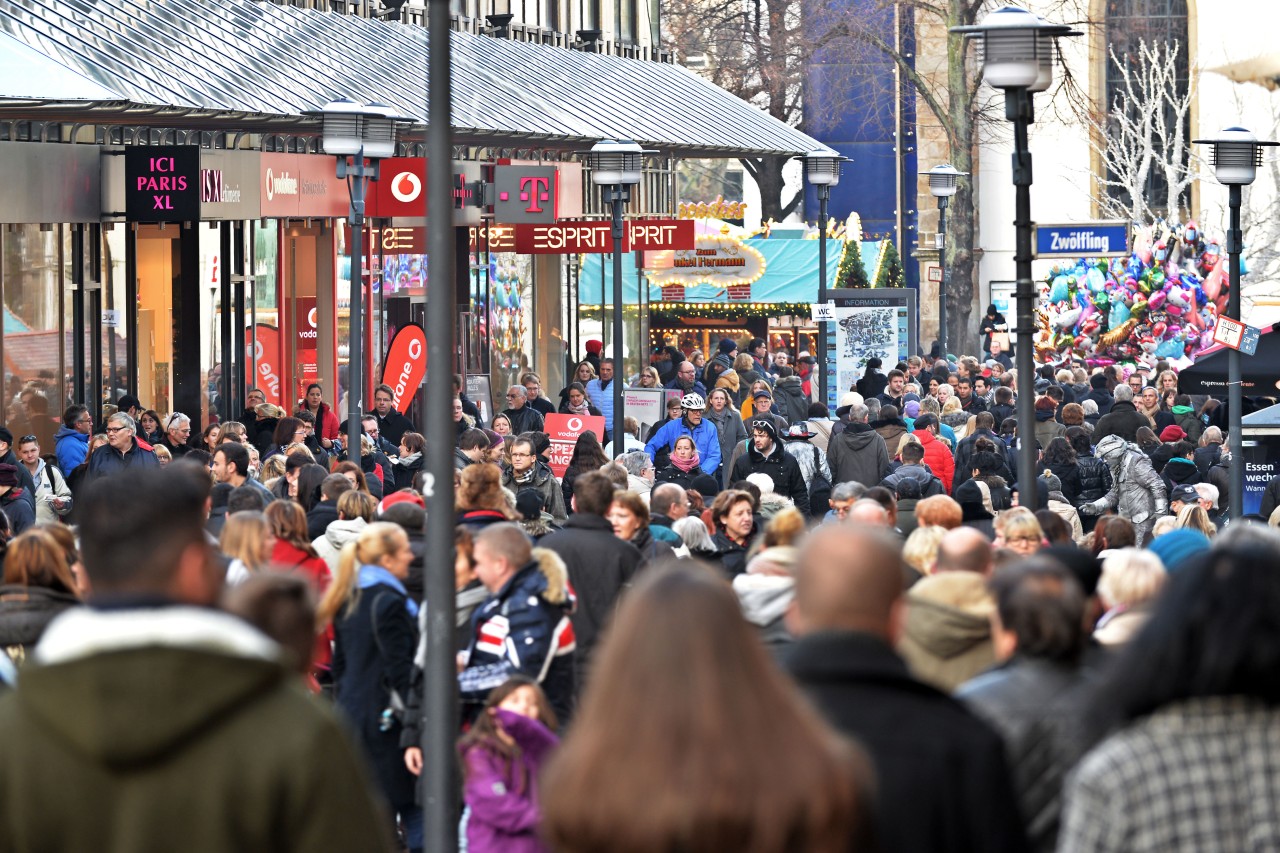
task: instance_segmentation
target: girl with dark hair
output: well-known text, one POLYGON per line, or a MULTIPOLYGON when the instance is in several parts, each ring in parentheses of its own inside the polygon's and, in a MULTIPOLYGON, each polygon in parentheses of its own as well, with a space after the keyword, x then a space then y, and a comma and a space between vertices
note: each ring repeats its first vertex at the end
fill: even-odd
POLYGON ((573 414, 585 416, 601 416, 601 412, 591 403, 584 385, 578 382, 572 382, 567 387, 558 411, 563 414, 573 414))
POLYGON ((649 573, 624 601, 592 663, 592 676, 571 730, 541 778, 544 839, 559 853, 650 853, 660 851, 762 853, 838 853, 865 848, 870 774, 866 760, 823 722, 769 658, 727 583, 702 569, 675 567, 649 573))
MULTIPOLYGON (((1072 502, 1077 509, 1084 504, 1093 502, 1103 497, 1112 489, 1112 478, 1109 467, 1105 461, 1093 455, 1093 449, 1090 435, 1083 427, 1069 427, 1066 436, 1075 453, 1079 491, 1076 498, 1072 502)), ((1097 516, 1081 514, 1080 518, 1083 530, 1086 534, 1092 531, 1098 520, 1097 516)))
POLYGON ((747 552, 755 529, 755 502, 749 492, 733 489, 720 492, 716 497, 710 511, 714 529, 712 541, 717 550, 717 556, 722 573, 730 578, 745 572, 747 552))
POLYGON ((339 438, 340 423, 338 418, 329 405, 323 401, 323 391, 321 386, 315 382, 307 386, 305 397, 299 409, 311 412, 315 419, 316 434, 319 439, 321 447, 327 451, 331 449, 335 440, 339 438))
POLYGON ((136 438, 153 446, 159 444, 164 436, 161 426, 161 416, 153 410, 146 410, 138 418, 136 438))
POLYGON ((1043 463, 1061 482, 1063 496, 1074 506, 1078 505, 1081 488, 1080 475, 1076 451, 1070 439, 1064 435, 1050 441, 1043 453, 1043 463))
POLYGON ((587 430, 578 437, 569 464, 561 481, 561 486, 566 508, 572 507, 573 485, 579 475, 587 472, 598 470, 609 461, 595 433, 587 430))
POLYGON ((1280 543, 1272 529, 1231 525, 1212 550, 1182 563, 1169 578, 1150 621, 1120 656, 1096 691, 1096 707, 1083 718, 1097 723, 1099 732, 1115 731, 1082 759, 1066 789, 1066 806, 1059 849, 1177 853, 1206 850, 1280 850, 1280 800, 1275 796, 1280 775, 1280 642, 1280 573, 1275 572, 1280 543))
POLYGON ((491 692, 481 713, 459 743, 464 779, 463 799, 468 811, 466 822, 467 850, 473 853, 537 853, 546 849, 537 837, 540 814, 537 791, 537 779, 542 766, 559 742, 555 734, 558 722, 542 690, 532 678, 522 675, 512 677, 491 692))
POLYGON ((273 456, 282 453, 287 453, 287 449, 294 444, 304 443, 308 432, 307 426, 300 419, 293 417, 283 417, 278 419, 273 431, 269 451, 262 456, 263 461, 273 456))
POLYGON ((402 436, 399 448, 399 456, 392 460, 392 474, 394 478, 394 490, 412 488, 414 477, 423 467, 423 454, 425 450, 425 439, 419 432, 407 431, 402 436))

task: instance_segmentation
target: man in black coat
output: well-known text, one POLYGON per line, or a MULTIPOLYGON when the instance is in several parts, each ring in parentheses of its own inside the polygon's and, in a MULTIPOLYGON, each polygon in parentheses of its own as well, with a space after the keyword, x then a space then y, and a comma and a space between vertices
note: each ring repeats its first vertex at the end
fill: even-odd
POLYGON ((411 420, 393 407, 394 391, 389 385, 378 385, 374 392, 374 405, 380 437, 394 446, 398 446, 404 433, 416 430, 411 420))
POLYGON ((989 412, 979 412, 975 418, 975 432, 958 443, 955 454, 955 468, 953 488, 959 485, 972 477, 972 458, 976 442, 979 437, 988 438, 995 446, 996 452, 1003 457, 1006 453, 1006 444, 994 431, 996 424, 994 415, 989 412))
POLYGON ((1107 377, 1100 372, 1092 376, 1089 381, 1090 389, 1083 399, 1092 400, 1097 404, 1099 416, 1104 416, 1110 412, 1115 400, 1113 396, 1107 389, 1107 377))
POLYGON ((602 631, 614 611, 622 591, 629 586, 642 560, 641 552, 632 544, 614 535, 612 525, 605 517, 613 501, 614 485, 603 472, 591 471, 578 477, 574 482, 573 511, 561 530, 551 533, 539 541, 539 546, 553 551, 564 561, 578 604, 571 616, 577 647, 575 659, 578 685, 585 683, 584 675, 602 631))
POLYGON ((1136 432, 1141 426, 1151 427, 1151 423, 1142 413, 1138 412, 1134 403, 1132 390, 1126 385, 1117 385, 1114 391, 1114 402, 1110 412, 1100 418, 1092 436, 1092 441, 1095 446, 1108 435, 1116 435, 1131 443, 1136 441, 1136 432))
POLYGON ((350 481, 344 474, 331 474, 322 481, 320 487, 321 499, 307 511, 308 537, 313 540, 323 535, 331 522, 338 520, 337 502, 341 494, 353 488, 350 481))
POLYGON ((877 821, 881 849, 888 851, 985 851, 1025 851, 1028 845, 999 735, 947 695, 914 679, 892 647, 903 622, 903 596, 900 545, 883 534, 842 525, 825 525, 813 533, 800 556, 796 579, 794 612, 788 614, 788 625, 799 638, 787 658, 788 670, 834 726, 866 747, 878 774, 877 821))
POLYGON ((759 473, 767 474, 773 481, 775 493, 790 499, 803 515, 808 516, 810 508, 808 489, 796 458, 785 451, 778 437, 774 422, 765 418, 754 418, 749 425, 752 437, 747 446, 747 453, 739 457, 733 468, 731 482, 745 480, 750 474, 759 473))

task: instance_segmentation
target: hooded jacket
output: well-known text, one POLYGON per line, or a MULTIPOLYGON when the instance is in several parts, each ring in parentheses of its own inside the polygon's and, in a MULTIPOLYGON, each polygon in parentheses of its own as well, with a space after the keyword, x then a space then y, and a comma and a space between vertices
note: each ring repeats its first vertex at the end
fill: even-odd
POLYGON ((989 617, 994 610, 994 603, 987 589, 985 576, 965 571, 948 571, 928 577, 913 586, 906 594, 907 611, 903 632, 898 644, 898 650, 916 677, 947 693, 990 667, 995 661, 989 617))
POLYGON ((851 422, 839 433, 831 436, 828 446, 828 461, 833 477, 833 485, 845 482, 858 482, 869 488, 879 484, 890 471, 889 455, 883 438, 866 423, 851 422))
POLYGON ((919 486, 920 498, 929 497, 946 493, 944 485, 925 464, 908 465, 902 464, 879 484, 896 494, 898 484, 906 480, 914 480, 919 486))
POLYGON ((744 480, 750 475, 756 473, 766 474, 773 480, 775 493, 789 499, 803 515, 808 516, 810 507, 808 490, 798 462, 792 455, 786 452, 781 442, 775 438, 768 454, 762 454, 751 440, 747 444, 747 453, 740 457, 733 467, 732 481, 744 480))
POLYGON ((1184 457, 1173 457, 1162 467, 1161 478, 1164 483, 1167 494, 1171 494, 1174 487, 1178 485, 1193 485, 1206 481, 1193 461, 1189 460, 1184 457))
POLYGON ((355 541, 367 524, 363 518, 358 517, 353 519, 341 519, 330 522, 322 534, 312 541, 312 546, 331 571, 336 576, 341 549, 348 543, 355 541))
POLYGON ((799 376, 793 375, 776 380, 774 396, 781 414, 789 424, 795 424, 807 419, 810 400, 803 390, 802 380, 799 376))
POLYGON ((1168 508, 1167 493, 1163 482, 1153 469, 1147 457, 1134 445, 1121 441, 1116 435, 1099 442, 1095 449, 1098 456, 1106 462, 1112 474, 1113 485, 1108 494, 1088 505, 1098 513, 1106 509, 1112 509, 1138 526, 1153 522, 1154 518, 1166 513, 1168 508))
POLYGON ((793 577, 775 575, 743 573, 733 577, 732 586, 746 620, 758 629, 761 639, 767 647, 775 650, 794 641, 784 622, 784 616, 795 595, 795 581, 793 577))
POLYGON ((922 429, 912 433, 919 441, 924 449, 924 462, 942 483, 947 494, 950 495, 955 475, 955 464, 951 449, 927 429, 922 429))
POLYGON ((278 646, 237 618, 205 609, 173 606, 136 610, 71 609, 48 626, 33 664, 23 669, 22 688, 0 699, 0 729, 6 733, 5 749, 0 750, 0 849, 34 849, 120 853, 147 851, 390 851, 389 823, 372 793, 364 761, 355 754, 348 734, 325 706, 303 692, 300 680, 277 663, 278 646))
POLYGON ((55 433, 55 446, 59 467, 65 472, 69 472, 84 462, 87 455, 90 436, 64 426, 55 433))
POLYGON ((881 419, 870 423, 871 427, 884 439, 888 453, 892 457, 897 455, 903 438, 908 432, 907 424, 900 417, 891 420, 881 419))

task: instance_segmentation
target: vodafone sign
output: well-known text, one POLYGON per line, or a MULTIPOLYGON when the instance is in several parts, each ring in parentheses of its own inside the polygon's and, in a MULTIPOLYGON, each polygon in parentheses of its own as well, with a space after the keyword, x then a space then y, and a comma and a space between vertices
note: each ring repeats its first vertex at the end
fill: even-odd
POLYGON ((392 406, 401 412, 405 411, 425 376, 427 363, 426 354, 426 336, 421 327, 412 324, 401 327, 394 336, 385 361, 382 383, 391 387, 393 391, 392 406))
MULTIPOLYGON (((378 180, 371 182, 366 214, 373 218, 425 219, 426 159, 421 157, 396 157, 380 161, 378 180)), ((476 194, 482 174, 480 162, 454 161, 452 167, 453 225, 480 224, 482 211, 476 194)))
POLYGON ((256 328, 250 327, 245 329, 246 345, 253 351, 254 359, 245 361, 247 387, 259 387, 263 392, 266 402, 278 405, 283 404, 281 373, 278 362, 280 339, 280 332, 276 327, 259 324, 256 328), (256 375, 249 372, 253 366, 256 360, 256 375))
POLYGON ((588 431, 594 432, 603 444, 605 427, 605 419, 601 416, 585 416, 555 413, 546 415, 544 428, 550 439, 549 463, 555 476, 562 478, 571 460, 578 437, 588 431))

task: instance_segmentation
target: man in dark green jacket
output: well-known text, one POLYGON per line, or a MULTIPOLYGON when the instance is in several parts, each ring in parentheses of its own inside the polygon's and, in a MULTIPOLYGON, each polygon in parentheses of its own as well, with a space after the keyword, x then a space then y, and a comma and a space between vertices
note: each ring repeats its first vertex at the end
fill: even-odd
POLYGON ((279 647, 247 624, 213 609, 223 576, 203 538, 203 511, 210 484, 175 466, 176 470, 134 470, 91 484, 82 501, 82 558, 93 590, 89 608, 77 608, 51 623, 16 689, 0 697, 0 851, 274 851, 390 851, 390 822, 371 794, 364 767, 337 720, 304 692, 301 681, 278 662, 279 647))

